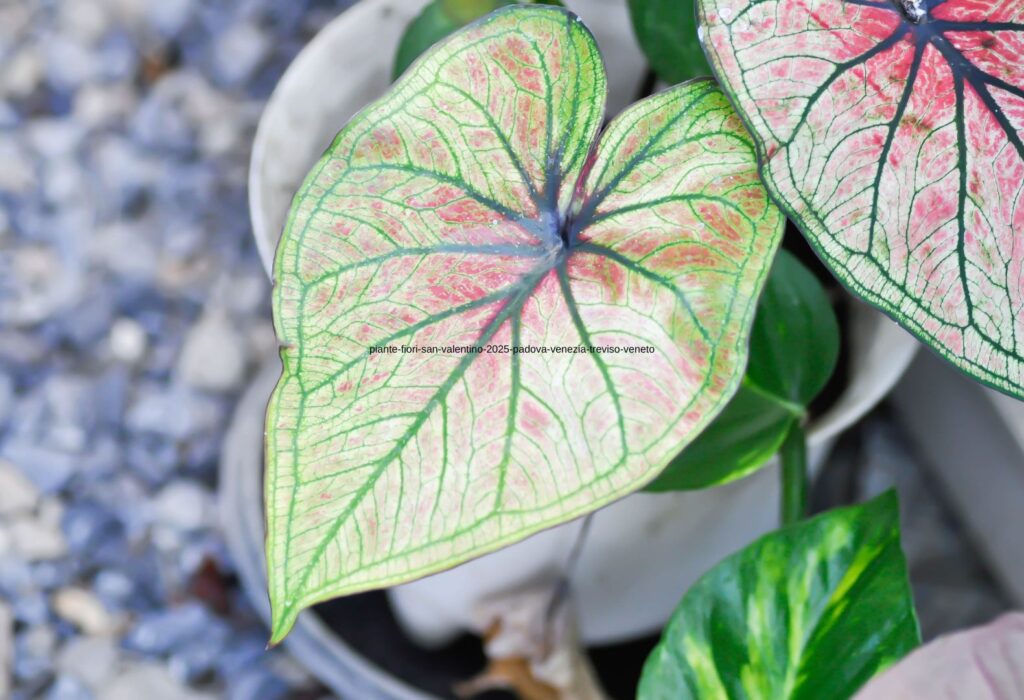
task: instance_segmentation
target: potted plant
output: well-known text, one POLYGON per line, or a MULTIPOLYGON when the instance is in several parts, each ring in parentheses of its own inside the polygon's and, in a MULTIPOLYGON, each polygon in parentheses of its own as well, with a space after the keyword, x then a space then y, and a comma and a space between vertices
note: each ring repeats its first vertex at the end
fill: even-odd
MULTIPOLYGON (((744 414, 740 389, 749 326, 784 223, 771 201, 779 201, 815 243, 815 208, 789 206, 783 186, 766 177, 772 200, 756 178, 754 151, 768 164, 784 149, 767 141, 750 115, 787 100, 785 90, 740 102, 738 117, 712 81, 684 84, 641 102, 609 126, 589 157, 600 123, 605 77, 592 35, 562 9, 518 8, 503 11, 445 42, 414 65, 382 101, 351 121, 299 193, 278 259, 277 320, 287 366, 268 418, 271 587, 276 609, 275 639, 282 638, 303 606, 338 593, 400 582, 441 569, 604 505, 660 476, 664 489, 725 483, 756 470, 775 449, 783 446, 786 521, 800 520, 804 469, 802 426, 807 406, 828 377, 834 358, 803 377, 768 352, 753 354, 745 386, 789 413, 771 426, 754 459, 698 460, 693 451, 715 438, 713 421, 744 414), (563 461, 539 493, 527 454, 538 440, 563 461), (638 229, 667 249, 686 243, 669 262, 618 249, 638 229), (366 376, 399 386, 383 404, 421 401, 416 411, 392 411, 364 398, 366 376), (496 492, 501 507, 475 514, 469 531, 457 523, 468 487, 478 478, 471 505, 496 492), (506 426, 479 448, 473 440, 477 391, 497 408, 480 425, 506 426), (367 463, 371 480, 344 473, 337 459, 385 449, 367 463), (402 307, 373 311, 345 307, 367 296, 379 302, 407 290, 402 307), (445 495, 444 478, 456 478, 459 507, 422 501, 423 491, 445 495), (624 337, 642 340, 628 360, 609 364, 594 347, 625 349, 624 337), (578 348, 587 366, 550 356, 553 347, 578 348), (542 429, 571 416, 577 420, 557 441, 542 429), (471 374, 473 367, 501 367, 507 384, 471 374), (527 60, 542 42, 558 70, 527 60), (381 265, 414 254, 427 262, 384 270, 381 265), (411 442, 421 465, 405 470, 399 467, 411 442), (566 468, 575 473, 577 491, 560 492, 566 468), (442 306, 421 317, 424 293, 442 306), (521 123, 525 118, 547 125, 539 137, 521 123), (372 268, 375 274, 338 282, 338 276, 372 268), (416 367, 416 380, 396 369, 405 361, 416 367), (575 344, 555 343, 568 329, 578 335, 575 344), (648 298, 648 316, 626 297, 648 298), (428 520, 425 531, 410 532, 417 515, 428 520), (740 266, 726 275, 721 253, 740 266), (696 134, 692 153, 679 133, 696 134), (424 332, 411 347, 394 342, 424 332), (457 406, 445 403, 461 390, 466 398, 457 406)), ((764 492, 771 472, 764 469, 741 481, 700 494, 632 495, 594 516, 572 584, 580 597, 601 576, 584 568, 586 552, 646 550, 637 566, 655 581, 676 581, 675 598, 696 572, 658 576, 670 540, 645 548, 643 533, 615 537, 622 523, 668 519, 673 535, 690 505, 728 502, 728 490, 749 498, 730 534, 705 548, 717 558, 770 526, 777 500, 764 492), (603 518, 608 524, 608 542, 597 537, 603 518)), ((850 569, 874 544, 885 543, 891 605, 907 610, 889 501, 792 526, 722 565, 744 569, 746 559, 780 546, 802 556, 830 533, 865 530, 854 551, 827 550, 825 559, 850 569)), ((754 328, 763 347, 796 350, 827 323, 809 310, 811 335, 786 336, 796 310, 814 309, 821 291, 795 261, 781 258, 754 328)), ((561 527, 520 544, 521 558, 478 560, 478 569, 534 579, 565 563, 579 527, 561 527)), ((494 583, 457 593, 463 610, 430 610, 429 580, 395 596, 405 623, 422 637, 441 637, 494 583)), ((596 642, 634 634, 662 622, 668 610, 648 603, 602 628, 581 601, 583 639, 596 642)), ((723 27, 754 32, 734 7, 723 7, 708 24, 723 47, 711 57, 727 92, 743 82, 723 27)), ((319 116, 302 97, 338 101, 306 70, 285 78, 269 109, 319 116)), ((253 191, 260 205, 272 195, 264 173, 287 165, 284 159, 267 161, 268 144, 304 129, 271 132, 264 122, 254 156, 253 191)), ((365 3, 355 9, 365 21, 336 35, 397 36, 373 31, 372 21, 390 23, 394 5, 365 3)), ((904 623, 889 648, 872 649, 861 676, 912 646, 916 632, 904 623)), ((812 368, 835 343, 825 339, 806 358, 812 368)), ((319 56, 343 50, 343 42, 323 40, 319 56)), ((857 266, 838 273, 858 292, 857 266)), ((273 206, 253 216, 258 236, 273 206)), ((295 66, 314 66, 316 44, 295 66)), ((840 220, 854 229, 863 206, 840 220)), ((977 373, 993 382, 993 362, 977 373)), ((927 331, 901 318, 919 336, 927 331)), ((615 584, 593 598, 616 593, 615 584)))

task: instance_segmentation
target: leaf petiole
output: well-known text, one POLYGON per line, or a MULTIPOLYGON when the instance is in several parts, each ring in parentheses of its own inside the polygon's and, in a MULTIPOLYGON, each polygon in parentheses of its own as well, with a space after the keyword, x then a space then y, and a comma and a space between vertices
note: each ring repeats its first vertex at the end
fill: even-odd
POLYGON ((807 514, 809 483, 807 464, 807 453, 806 436, 804 430, 798 421, 794 421, 789 430, 779 452, 781 467, 781 526, 787 526, 803 520, 807 514))

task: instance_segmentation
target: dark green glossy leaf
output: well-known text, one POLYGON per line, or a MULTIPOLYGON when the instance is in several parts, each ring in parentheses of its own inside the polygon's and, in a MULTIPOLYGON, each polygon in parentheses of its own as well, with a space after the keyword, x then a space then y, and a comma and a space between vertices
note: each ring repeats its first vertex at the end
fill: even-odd
POLYGON ((759 469, 776 453, 793 425, 803 417, 807 406, 825 385, 835 368, 839 350, 839 327, 826 292, 811 272, 786 250, 780 250, 759 303, 752 332, 748 368, 743 384, 728 406, 694 442, 675 458, 660 476, 647 487, 648 491, 696 490, 737 480, 759 469))
POLYGON ((792 411, 772 399, 743 385, 724 410, 696 440, 669 464, 666 469, 646 490, 655 492, 701 489, 739 479, 758 469, 778 451, 791 425, 796 419, 792 411))
POLYGON ((699 76, 711 76, 712 72, 698 39, 696 15, 693 0, 629 0, 629 7, 635 34, 641 47, 658 76, 672 85, 699 76))
MULTIPOLYGON (((516 4, 516 0, 432 0, 408 26, 399 44, 392 71, 392 80, 397 79, 415 59, 434 44, 470 22, 503 6, 516 4)), ((526 4, 563 5, 559 0, 520 0, 526 4)))
POLYGON ((848 700, 866 681, 920 644, 904 556, 900 547, 897 497, 892 491, 868 503, 834 511, 772 533, 719 563, 686 593, 660 641, 644 667, 637 700, 848 700))
POLYGON ((805 407, 821 390, 834 372, 839 352, 839 332, 838 323, 827 294, 813 274, 788 252, 781 251, 776 258, 770 278, 760 301, 752 332, 750 358, 747 369, 747 383, 756 386, 768 394, 805 407))

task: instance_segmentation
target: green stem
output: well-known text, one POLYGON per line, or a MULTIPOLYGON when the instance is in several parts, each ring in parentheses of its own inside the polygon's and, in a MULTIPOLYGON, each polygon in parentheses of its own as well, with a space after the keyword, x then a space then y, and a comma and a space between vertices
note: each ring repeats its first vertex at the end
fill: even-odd
POLYGON ((805 433, 798 422, 794 421, 780 449, 782 498, 781 503, 781 524, 785 526, 798 522, 807 516, 808 494, 807 448, 805 433))

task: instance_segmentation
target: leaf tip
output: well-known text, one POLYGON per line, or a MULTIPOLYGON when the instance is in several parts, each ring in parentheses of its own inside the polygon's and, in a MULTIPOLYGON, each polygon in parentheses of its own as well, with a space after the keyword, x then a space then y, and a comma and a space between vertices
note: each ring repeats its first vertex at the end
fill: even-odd
POLYGON ((294 599, 284 600, 272 593, 270 597, 271 619, 271 634, 267 646, 268 650, 277 646, 288 636, 295 624, 300 611, 306 606, 294 599))
POLYGON ((268 650, 278 646, 290 632, 294 626, 298 613, 295 605, 287 606, 272 605, 271 635, 267 645, 268 650))

